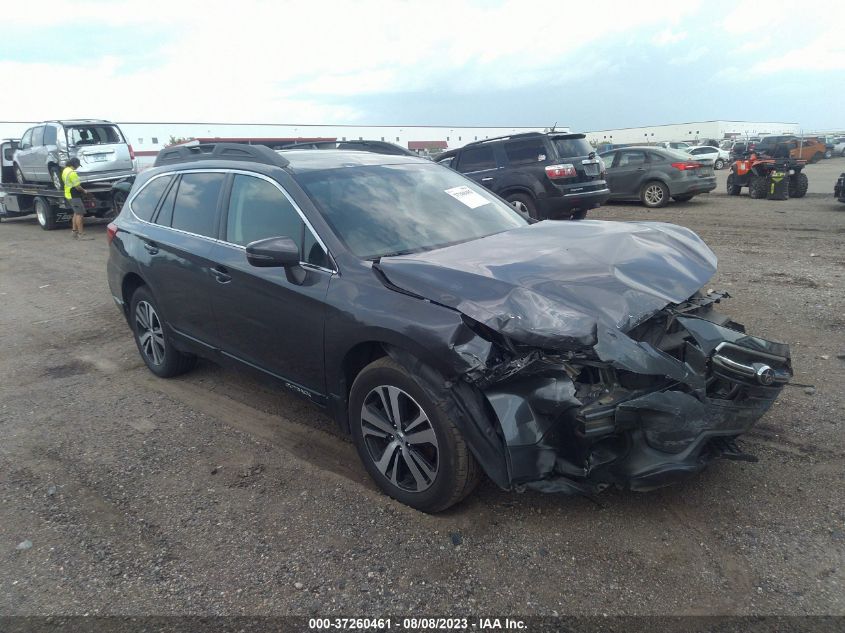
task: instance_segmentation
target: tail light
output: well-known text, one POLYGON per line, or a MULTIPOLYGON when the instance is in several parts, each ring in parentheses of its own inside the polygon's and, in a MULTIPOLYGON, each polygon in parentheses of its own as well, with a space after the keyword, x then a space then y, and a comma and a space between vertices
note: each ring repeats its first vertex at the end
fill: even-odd
POLYGON ((113 222, 107 225, 107 240, 108 244, 111 244, 115 236, 118 231, 117 225, 113 222))
POLYGON ((555 165, 545 166, 546 175, 552 180, 566 178, 576 177, 577 173, 573 164, 559 164, 555 165))
POLYGON ((135 160, 135 153, 133 148, 131 144, 128 145, 130 160, 135 160))
POLYGON ((698 169, 702 167, 701 163, 694 161, 686 161, 682 162, 676 162, 671 164, 671 166, 681 171, 684 171, 698 169))

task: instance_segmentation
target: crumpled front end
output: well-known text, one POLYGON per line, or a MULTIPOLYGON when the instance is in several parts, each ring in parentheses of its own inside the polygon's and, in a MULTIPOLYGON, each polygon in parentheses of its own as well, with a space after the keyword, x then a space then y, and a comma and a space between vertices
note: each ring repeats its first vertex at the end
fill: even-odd
POLYGON ((551 492, 593 493, 610 486, 643 491, 663 486, 698 471, 715 458, 754 459, 740 451, 734 441, 766 412, 792 375, 788 346, 744 334, 744 328, 712 309, 726 294, 712 293, 707 296, 697 295, 682 304, 671 304, 628 332, 599 324, 594 347, 562 352, 517 349, 498 365, 488 363, 463 377, 481 390, 501 429, 511 484, 551 492))

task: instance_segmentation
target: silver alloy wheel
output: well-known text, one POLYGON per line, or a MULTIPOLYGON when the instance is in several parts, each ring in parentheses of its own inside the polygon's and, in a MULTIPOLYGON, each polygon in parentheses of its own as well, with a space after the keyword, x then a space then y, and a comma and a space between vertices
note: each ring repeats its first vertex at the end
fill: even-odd
POLYGON ((140 301, 136 307, 135 316, 136 328, 139 344, 146 358, 155 365, 161 365, 165 357, 165 341, 160 320, 152 305, 145 301, 140 301))
POLYGON ((60 173, 54 168, 50 170, 50 174, 52 182, 54 189, 59 190, 63 189, 60 173))
POLYGON ((361 424, 362 434, 367 451, 374 464, 381 474, 397 487, 410 492, 421 492, 429 488, 436 479, 439 466, 439 448, 435 432, 427 415, 420 405, 405 391, 392 385, 380 385, 369 392, 364 400, 361 412, 361 424))
POLYGON ((664 195, 663 189, 660 185, 652 184, 645 189, 644 195, 646 202, 650 205, 659 205, 663 201, 664 195))
POLYGON ((717 160, 714 165, 715 169, 720 170, 724 167, 724 161, 720 160, 722 159, 717 159, 717 160))
POLYGON ((47 223, 46 210, 43 204, 40 199, 36 199, 35 204, 35 210, 38 223, 42 227, 46 227, 47 223))
POLYGON ((25 178, 21 169, 18 165, 15 165, 14 168, 15 176, 18 183, 19 184, 25 184, 25 178))

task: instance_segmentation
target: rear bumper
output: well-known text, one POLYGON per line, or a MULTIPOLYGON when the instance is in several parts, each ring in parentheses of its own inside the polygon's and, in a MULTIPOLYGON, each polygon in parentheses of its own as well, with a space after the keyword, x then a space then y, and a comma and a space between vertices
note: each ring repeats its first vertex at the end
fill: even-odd
POLYGON ((90 172, 79 171, 77 172, 82 183, 106 183, 120 180, 127 177, 136 175, 136 171, 133 169, 103 172, 98 172, 94 171, 90 172))
POLYGON ((610 198, 610 188, 606 188, 591 191, 570 193, 538 199, 538 210, 543 219, 568 219, 575 211, 592 209, 601 206, 610 198))
POLYGON ((670 196, 707 193, 717 188, 716 176, 702 178, 697 178, 689 180, 669 181, 670 196))

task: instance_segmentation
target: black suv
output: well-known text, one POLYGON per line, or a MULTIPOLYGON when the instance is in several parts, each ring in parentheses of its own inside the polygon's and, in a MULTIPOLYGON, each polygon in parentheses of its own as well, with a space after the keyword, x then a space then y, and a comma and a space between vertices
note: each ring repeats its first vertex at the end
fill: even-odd
POLYGON ((605 179, 605 166, 583 134, 545 133, 534 132, 488 139, 471 143, 440 155, 436 161, 452 168, 480 183, 513 204, 517 209, 535 219, 583 219, 589 210, 603 204, 611 194, 605 179))
POLYGON ((743 457, 732 441, 766 412, 791 374, 788 346, 755 338, 712 308, 724 295, 698 293, 715 271, 716 257, 690 229, 663 223, 579 222, 530 222, 502 199, 454 171, 420 158, 334 150, 273 151, 266 147, 222 144, 162 150, 155 167, 140 174, 118 218, 109 227, 108 284, 130 327, 142 359, 156 376, 171 377, 191 369, 198 355, 261 374, 327 410, 350 433, 366 469, 383 491, 425 512, 446 509, 471 491, 482 471, 503 488, 591 494, 611 485, 645 491, 698 471, 716 457, 743 457))

